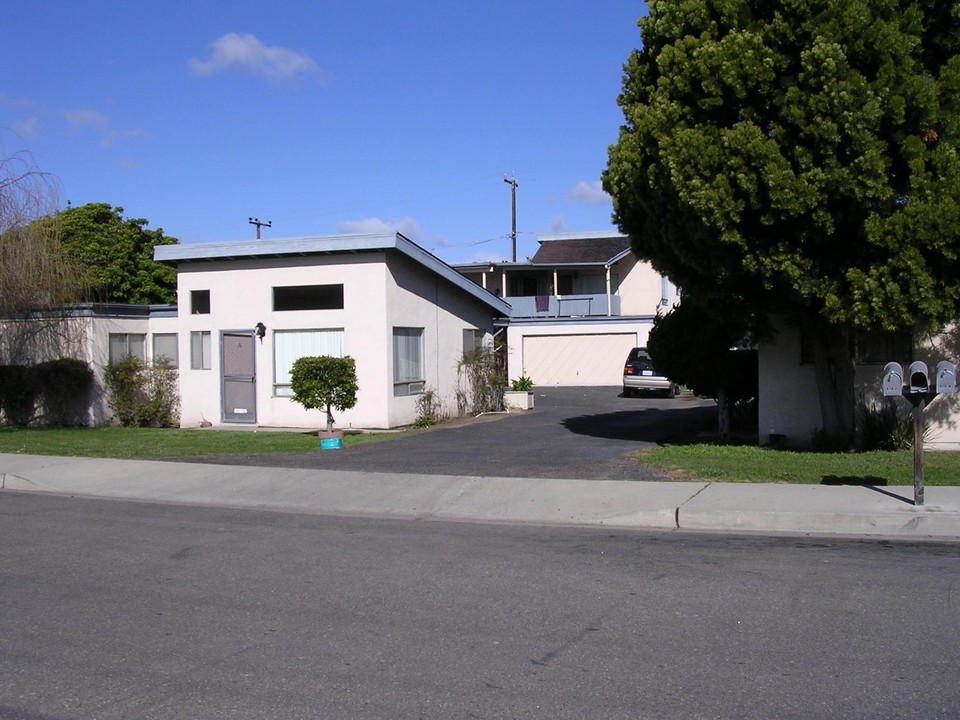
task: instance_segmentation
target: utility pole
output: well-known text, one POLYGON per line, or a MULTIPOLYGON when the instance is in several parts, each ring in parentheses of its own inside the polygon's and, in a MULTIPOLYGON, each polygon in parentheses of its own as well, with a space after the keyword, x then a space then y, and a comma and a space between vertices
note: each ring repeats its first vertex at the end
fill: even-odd
POLYGON ((272 221, 263 222, 256 218, 250 217, 248 220, 249 224, 256 225, 256 236, 257 240, 261 240, 261 227, 272 227, 272 221))
POLYGON ((504 182, 511 185, 512 211, 512 229, 511 233, 512 247, 512 261, 516 263, 517 257, 517 235, 516 190, 518 186, 518 182, 516 178, 515 173, 511 173, 510 177, 504 177, 504 182))

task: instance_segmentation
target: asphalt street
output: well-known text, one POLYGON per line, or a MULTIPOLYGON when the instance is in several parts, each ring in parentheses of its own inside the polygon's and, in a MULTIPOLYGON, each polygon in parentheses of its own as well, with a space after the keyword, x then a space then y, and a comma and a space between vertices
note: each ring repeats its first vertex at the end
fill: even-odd
POLYGON ((0 495, 0 589, 5 601, 0 623, 0 716, 6 720, 96 720, 384 718, 395 720, 466 718, 580 718, 647 720, 892 718, 934 720, 955 718, 960 701, 957 598, 960 556, 954 544, 903 541, 744 537, 586 528, 533 527, 332 517, 85 499, 5 492, 0 495))
POLYGON ((632 452, 652 444, 689 436, 716 428, 716 405, 712 400, 683 395, 676 398, 624 398, 619 387, 580 387, 572 388, 535 388, 535 409, 486 416, 460 423, 453 422, 422 431, 410 430, 387 442, 362 444, 335 451, 275 456, 222 456, 199 458, 176 458, 180 461, 270 467, 340 470, 409 474, 627 480, 667 480, 667 475, 653 468, 642 466, 626 457, 632 452))

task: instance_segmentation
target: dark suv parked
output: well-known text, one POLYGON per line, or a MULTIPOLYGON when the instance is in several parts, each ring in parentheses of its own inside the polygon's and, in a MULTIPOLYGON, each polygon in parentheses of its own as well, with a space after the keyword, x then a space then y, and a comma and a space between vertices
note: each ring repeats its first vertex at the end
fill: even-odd
POLYGON ((677 387, 671 380, 658 374, 645 347, 632 348, 625 363, 623 378, 623 395, 628 398, 641 392, 655 392, 668 398, 677 395, 677 387))

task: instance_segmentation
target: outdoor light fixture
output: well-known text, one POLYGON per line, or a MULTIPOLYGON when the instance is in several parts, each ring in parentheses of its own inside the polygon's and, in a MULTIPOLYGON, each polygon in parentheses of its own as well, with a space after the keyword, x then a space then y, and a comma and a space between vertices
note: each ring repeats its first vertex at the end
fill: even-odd
POLYGON ((266 334, 267 328, 262 322, 258 322, 255 327, 256 335, 260 339, 261 343, 266 334))

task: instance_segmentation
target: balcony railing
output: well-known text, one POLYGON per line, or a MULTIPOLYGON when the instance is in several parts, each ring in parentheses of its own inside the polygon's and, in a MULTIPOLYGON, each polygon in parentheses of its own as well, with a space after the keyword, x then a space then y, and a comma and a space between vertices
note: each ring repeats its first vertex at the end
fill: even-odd
POLYGON ((509 296, 504 299, 512 306, 511 317, 517 318, 526 317, 569 317, 620 316, 620 297, 616 295, 610 296, 611 304, 608 313, 608 296, 604 294, 584 294, 586 295, 509 296))

